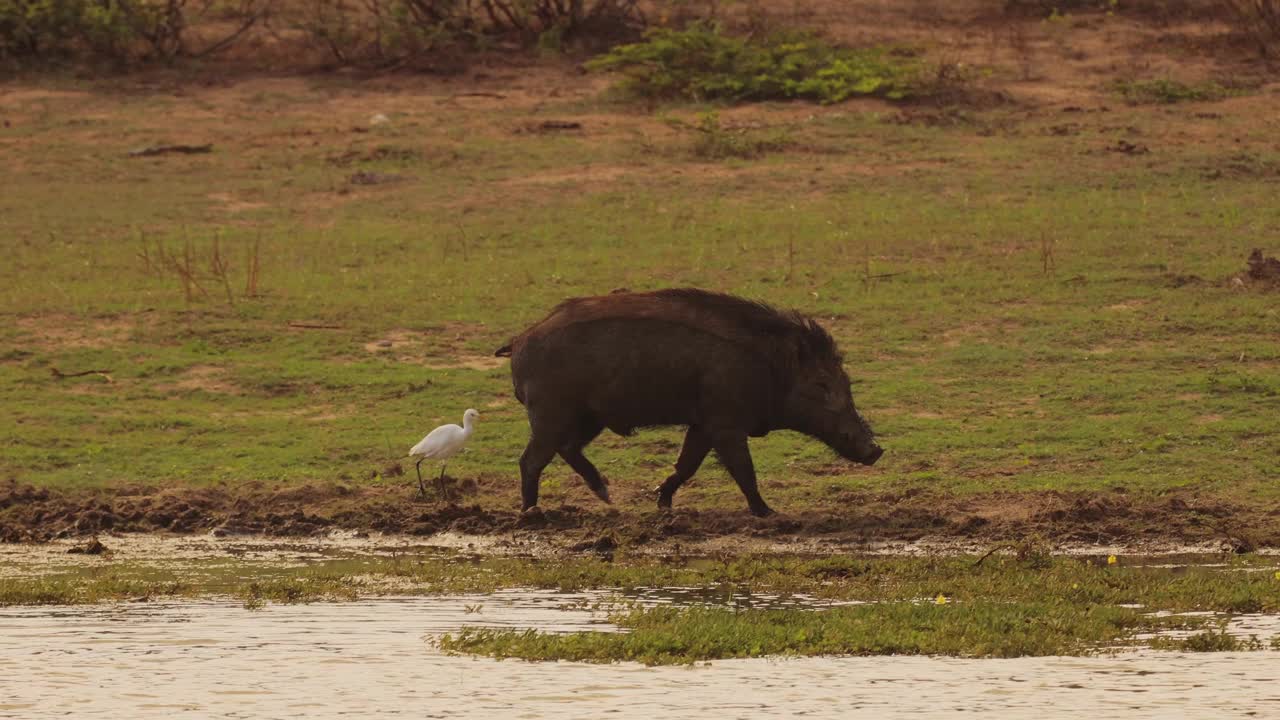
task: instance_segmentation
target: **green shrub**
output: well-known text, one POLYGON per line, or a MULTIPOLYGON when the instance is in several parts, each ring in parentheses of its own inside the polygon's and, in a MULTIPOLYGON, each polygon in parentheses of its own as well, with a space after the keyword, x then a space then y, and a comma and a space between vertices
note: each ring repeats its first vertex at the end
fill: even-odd
POLYGON ((198 56, 224 49, 264 16, 267 0, 241 0, 231 3, 214 0, 0 0, 0 60, 108 59, 122 65, 142 59, 169 61, 180 56, 198 56), (230 21, 230 29, 212 41, 195 48, 187 46, 186 28, 215 13, 219 21, 230 21))
POLYGON ((117 6, 87 2, 83 0, 0 0, 0 58, 43 57, 66 54, 78 47, 91 47, 113 44, 130 33, 117 6))
POLYGON ((589 70, 621 72, 625 77, 621 85, 625 92, 649 99, 682 98, 696 101, 715 100, 742 101, 805 98, 825 103, 839 102, 859 94, 898 99, 908 96, 921 67, 918 61, 879 49, 837 49, 809 35, 778 35, 760 42, 724 35, 714 24, 697 24, 683 30, 655 29, 648 32, 643 42, 619 46, 586 64, 589 70))

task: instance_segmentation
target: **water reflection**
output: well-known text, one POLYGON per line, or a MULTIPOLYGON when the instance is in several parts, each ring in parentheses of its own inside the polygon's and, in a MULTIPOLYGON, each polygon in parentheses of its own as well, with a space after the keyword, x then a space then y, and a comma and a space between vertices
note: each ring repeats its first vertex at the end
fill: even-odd
MULTIPOLYGON (((230 602, 145 603, 78 607, 0 607, 0 717, 169 717, 181 711, 195 717, 336 717, 554 718, 893 717, 911 714, 1000 713, 1002 717, 1280 717, 1280 656, 1267 652, 1200 655, 1140 652, 1111 657, 998 660, 892 657, 722 661, 697 667, 649 668, 633 665, 503 662, 440 655, 430 637, 466 625, 539 628, 550 631, 611 630, 605 619, 585 608, 607 596, 600 594, 509 591, 489 595, 395 598, 336 604, 274 606, 252 612, 230 602)), ((1233 628, 1266 636, 1280 631, 1276 618, 1243 618, 1233 628)))

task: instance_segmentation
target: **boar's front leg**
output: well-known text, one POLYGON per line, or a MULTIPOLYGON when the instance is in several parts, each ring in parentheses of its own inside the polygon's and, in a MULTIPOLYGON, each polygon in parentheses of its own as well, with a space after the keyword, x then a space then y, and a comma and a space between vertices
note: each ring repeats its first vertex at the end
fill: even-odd
POLYGON ((656 490, 658 497, 658 508, 663 509, 671 509, 674 493, 696 473, 711 448, 710 437, 696 425, 691 425, 688 429, 673 473, 656 490))
POLYGON ((538 501, 540 478, 542 471, 556 453, 556 443, 548 439, 547 434, 539 434, 536 430, 532 434, 530 440, 520 458, 519 465, 521 471, 522 487, 522 509, 526 511, 536 506, 538 501))
POLYGON ((773 512, 764 501, 758 491, 753 462, 750 454, 746 434, 737 432, 721 432, 713 436, 712 445, 722 463, 736 482, 747 500, 751 514, 761 517, 768 516, 773 512))

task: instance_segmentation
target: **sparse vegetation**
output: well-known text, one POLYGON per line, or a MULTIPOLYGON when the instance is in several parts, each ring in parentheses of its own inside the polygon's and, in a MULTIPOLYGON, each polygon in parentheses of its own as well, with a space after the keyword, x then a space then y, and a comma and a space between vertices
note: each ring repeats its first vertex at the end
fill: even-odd
POLYGON ((1171 79, 1166 78, 1149 80, 1118 80, 1111 84, 1111 89, 1131 104, 1169 104, 1191 101, 1211 101, 1244 94, 1244 90, 1228 87, 1212 82, 1189 84, 1171 79))
POLYGON ((982 561, 966 556, 923 558, 867 557, 841 554, 817 558, 749 554, 722 557, 662 559, 623 550, 612 561, 586 556, 530 557, 408 556, 397 558, 355 557, 318 562, 301 567, 282 567, 268 562, 223 563, 207 569, 196 564, 182 572, 154 567, 146 562, 112 562, 103 569, 58 572, 45 578, 5 580, 4 604, 87 603, 116 598, 173 595, 204 596, 217 595, 284 603, 353 599, 388 593, 440 594, 485 592, 513 588, 532 588, 571 592, 608 589, 634 598, 648 589, 668 587, 693 588, 709 599, 765 593, 782 597, 805 596, 821 600, 899 603, 946 598, 948 603, 963 604, 987 600, 1032 603, 1049 598, 1083 606, 1139 605, 1154 610, 1247 613, 1280 613, 1280 584, 1269 570, 1275 563, 1266 557, 1235 557, 1224 567, 1108 564, 1105 558, 1071 558, 997 553, 982 561))
POLYGON ((793 143, 789 132, 785 129, 730 128, 721 123, 719 112, 710 111, 697 115, 696 123, 689 123, 674 117, 666 119, 670 126, 693 136, 692 155, 700 159, 719 160, 731 158, 748 159, 756 158, 768 153, 784 150, 793 143))
POLYGON ((1268 56, 1275 52, 1277 44, 1280 43, 1280 0, 1222 0, 1237 28, 1256 42, 1259 52, 1264 56, 1268 56))

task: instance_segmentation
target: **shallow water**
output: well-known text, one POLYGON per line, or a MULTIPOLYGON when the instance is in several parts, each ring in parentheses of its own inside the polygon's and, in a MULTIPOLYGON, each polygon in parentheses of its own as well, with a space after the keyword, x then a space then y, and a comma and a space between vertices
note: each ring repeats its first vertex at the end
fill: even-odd
MULTIPOLYGON (((145 603, 89 606, 0 608, 0 718, 89 717, 307 717, 573 718, 894 717, 922 713, 934 716, 964 711, 1013 717, 1062 718, 1280 717, 1280 654, 1274 652, 1183 654, 1142 651, 1110 657, 990 660, 908 657, 832 658, 721 661, 694 667, 648 668, 633 664, 532 663, 444 656, 432 646, 431 637, 464 626, 537 627, 548 631, 611 630, 597 615, 580 607, 602 595, 511 591, 488 595, 391 598, 336 604, 270 606, 252 611, 230 602, 145 603)), ((1267 637, 1280 631, 1275 617, 1238 619, 1232 630, 1267 637)))

